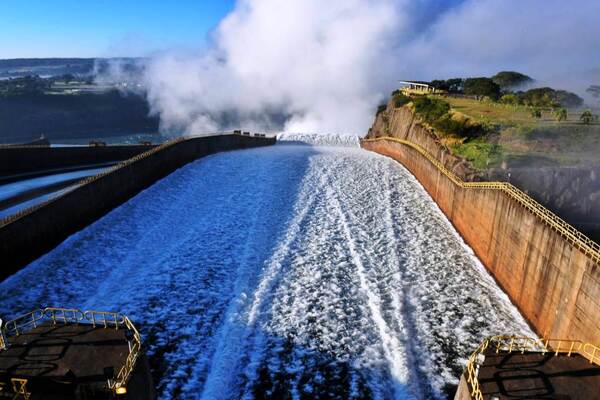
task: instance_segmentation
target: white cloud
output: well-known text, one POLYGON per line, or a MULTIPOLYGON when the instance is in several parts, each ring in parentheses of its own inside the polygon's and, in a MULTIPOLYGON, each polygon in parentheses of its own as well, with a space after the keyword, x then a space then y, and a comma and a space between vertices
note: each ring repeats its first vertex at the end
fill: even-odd
POLYGON ((471 0, 457 1, 423 0, 239 0, 235 8, 216 28, 209 47, 197 52, 163 52, 150 58, 143 78, 152 109, 159 114, 165 129, 195 133, 235 128, 308 132, 364 134, 372 121, 375 108, 393 89, 398 79, 426 79, 489 75, 505 69, 518 70, 563 88, 583 88, 586 81, 585 73, 600 65, 599 23, 600 5, 599 1, 519 0, 471 0))

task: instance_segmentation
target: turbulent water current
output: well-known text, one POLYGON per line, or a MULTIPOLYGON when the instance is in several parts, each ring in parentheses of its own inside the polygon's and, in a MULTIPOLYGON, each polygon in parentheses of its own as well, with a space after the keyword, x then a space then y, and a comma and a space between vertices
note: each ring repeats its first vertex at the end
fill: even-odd
POLYGON ((160 398, 201 399, 314 399, 318 398, 443 399, 451 395, 468 355, 486 335, 506 333, 532 334, 525 321, 466 246, 419 183, 402 166, 392 160, 357 148, 354 141, 346 141, 346 146, 312 146, 291 142, 265 148, 223 153, 202 158, 174 172, 0 284, 0 316, 7 318, 43 305, 120 311, 128 315, 140 328, 160 398))

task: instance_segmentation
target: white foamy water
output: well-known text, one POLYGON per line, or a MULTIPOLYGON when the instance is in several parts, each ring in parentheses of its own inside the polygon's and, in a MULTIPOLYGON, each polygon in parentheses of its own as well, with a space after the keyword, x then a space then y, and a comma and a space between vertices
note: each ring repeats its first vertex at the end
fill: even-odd
POLYGON ((140 327, 161 398, 203 399, 312 398, 443 399, 457 382, 466 358, 485 336, 506 333, 534 335, 516 309, 481 266, 421 186, 401 165, 387 158, 353 147, 317 147, 291 144, 213 155, 183 167, 77 234, 0 285, 0 316, 7 318, 40 306, 61 306, 123 311, 140 327))
POLYGON ((290 142, 299 142, 316 146, 326 146, 349 147, 353 147, 357 148, 360 147, 360 137, 353 135, 344 135, 340 134, 336 135, 312 134, 288 133, 282 133, 277 135, 277 140, 283 144, 290 142))

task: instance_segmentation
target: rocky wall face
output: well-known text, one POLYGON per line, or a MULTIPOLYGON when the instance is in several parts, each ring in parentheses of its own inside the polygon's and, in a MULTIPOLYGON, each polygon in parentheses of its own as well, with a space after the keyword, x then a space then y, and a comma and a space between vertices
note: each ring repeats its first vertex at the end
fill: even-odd
POLYGON ((471 167, 468 161, 456 156, 452 155, 448 148, 442 145, 434 132, 424 126, 415 116, 411 109, 407 106, 395 107, 391 99, 385 111, 378 114, 375 119, 374 123, 366 138, 384 137, 387 136, 408 140, 419 144, 443 163, 445 167, 464 180, 471 181, 477 181, 481 180, 481 173, 471 167))

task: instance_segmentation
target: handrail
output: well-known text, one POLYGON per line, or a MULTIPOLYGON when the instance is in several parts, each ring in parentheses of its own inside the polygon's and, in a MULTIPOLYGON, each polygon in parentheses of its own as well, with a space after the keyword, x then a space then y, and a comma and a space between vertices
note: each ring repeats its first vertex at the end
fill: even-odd
POLYGON ((493 190, 500 190, 527 209, 558 233, 570 243, 595 262, 600 264, 600 245, 592 240, 525 193, 513 185, 507 182, 466 182, 449 170, 423 147, 410 141, 393 137, 378 137, 380 138, 363 139, 362 142, 368 142, 389 141, 405 145, 417 151, 432 163, 437 169, 457 186, 461 188, 493 190))
POLYGON ((156 146, 149 150, 119 163, 98 174, 83 179, 70 189, 65 191, 61 194, 42 202, 23 209, 11 215, 0 219, 0 227, 7 225, 33 212, 38 209, 43 207, 65 196, 75 189, 87 184, 89 184, 108 175, 113 173, 118 170, 143 159, 164 149, 189 139, 187 136, 182 136, 156 146))
MULTIPOLYGON (((59 199, 67 195, 74 190, 80 187, 91 183, 115 172, 122 168, 139 161, 167 148, 182 142, 204 136, 196 135, 190 135, 186 136, 181 136, 155 146, 149 150, 119 163, 96 175, 85 178, 78 182, 70 188, 57 195, 37 204, 25 208, 15 213, 0 219, 0 227, 10 224, 59 199)), ((220 135, 229 134, 226 132, 221 132, 220 135)), ((264 135, 260 137, 267 137, 264 135)))
MULTIPOLYGON (((5 340, 2 328, 3 328, 3 321, 0 317, 0 350, 4 350, 7 349, 6 340, 5 340)), ((1 390, 1 386, 0 388, 1 390)))
POLYGON ((65 325, 68 324, 92 324, 94 328, 100 326, 105 329, 112 328, 116 329, 125 328, 133 333, 132 340, 128 342, 129 346, 129 352, 124 364, 118 372, 114 380, 110 379, 108 383, 109 389, 116 391, 118 388, 125 387, 135 367, 137 360, 141 353, 141 347, 142 343, 140 334, 129 318, 121 313, 90 310, 84 311, 78 309, 74 309, 54 307, 50 307, 43 309, 38 309, 18 317, 5 323, 4 325, 0 324, 0 350, 5 349, 10 345, 9 337, 18 336, 27 332, 28 330, 36 328, 43 323, 51 321, 53 325, 60 323, 65 325))
POLYGON ((540 339, 527 337, 511 336, 494 336, 485 339, 471 355, 468 359, 466 367, 466 373, 467 383, 471 385, 471 397, 476 400, 483 400, 483 395, 478 378, 479 369, 482 364, 481 357, 488 348, 492 348, 496 354, 501 352, 506 353, 519 352, 523 354, 526 352, 530 353, 553 354, 557 356, 560 354, 565 354, 570 357, 574 353, 582 356, 592 363, 600 366, 600 347, 589 343, 584 343, 578 340, 560 339, 544 338, 540 339))

